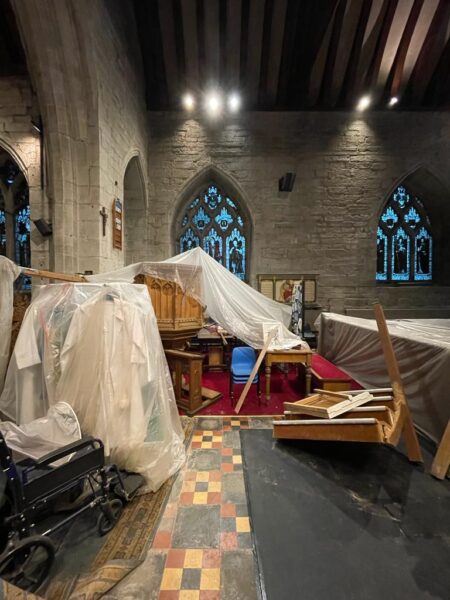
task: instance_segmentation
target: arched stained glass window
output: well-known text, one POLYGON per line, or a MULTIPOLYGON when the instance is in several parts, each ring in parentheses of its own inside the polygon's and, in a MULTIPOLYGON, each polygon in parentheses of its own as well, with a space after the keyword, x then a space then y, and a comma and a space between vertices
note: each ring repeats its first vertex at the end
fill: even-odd
POLYGON ((214 184, 210 184, 205 190, 188 203, 183 212, 177 238, 179 251, 183 252, 199 246, 217 261, 242 280, 247 280, 248 260, 248 236, 245 217, 240 210, 236 200, 231 198, 214 184))
POLYGON ((432 280, 432 264, 433 242, 430 221, 421 200, 409 193, 405 186, 399 186, 390 197, 379 220, 377 231, 377 264, 376 281, 397 281, 416 282, 432 280))

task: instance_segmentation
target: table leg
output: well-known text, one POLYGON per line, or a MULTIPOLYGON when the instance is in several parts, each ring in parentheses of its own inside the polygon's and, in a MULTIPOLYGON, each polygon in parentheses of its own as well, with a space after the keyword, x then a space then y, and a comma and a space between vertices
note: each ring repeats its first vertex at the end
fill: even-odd
POLYGON ((308 397, 311 393, 311 381, 312 377, 311 372, 311 366, 307 364, 305 366, 305 393, 308 397))
POLYGON ((270 401, 270 387, 271 371, 271 367, 270 365, 266 365, 265 369, 266 387, 266 400, 268 404, 270 401))

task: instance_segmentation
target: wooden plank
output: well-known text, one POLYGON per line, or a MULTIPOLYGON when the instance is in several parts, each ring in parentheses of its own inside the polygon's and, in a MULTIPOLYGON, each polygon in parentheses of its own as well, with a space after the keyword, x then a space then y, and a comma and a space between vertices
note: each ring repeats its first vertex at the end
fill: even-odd
POLYGON ((247 382, 243 390, 234 410, 237 415, 240 411, 243 403, 249 391, 253 381, 264 358, 269 348, 270 344, 276 335, 278 330, 276 326, 268 335, 266 341, 257 359, 247 382))
POLYGON ((445 431, 440 443, 436 454, 432 464, 431 470, 431 474, 435 477, 441 480, 445 478, 447 474, 450 467, 450 420, 449 420, 445 431))
POLYGON ((379 443, 384 441, 383 427, 375 418, 373 423, 354 423, 349 426, 343 418, 344 423, 331 426, 323 426, 323 424, 301 425, 292 425, 295 421, 288 421, 286 425, 280 425, 281 422, 274 422, 273 437, 277 439, 302 439, 318 441, 362 442, 366 442, 379 443))
POLYGON ((341 418, 343 419, 301 419, 289 421, 273 421, 274 426, 277 425, 285 426, 286 425, 308 425, 306 426, 315 425, 327 426, 346 425, 353 425, 357 424, 361 425, 376 424, 378 419, 372 418, 357 418, 347 419, 341 418))
POLYGON ((404 409, 403 414, 404 421, 403 426, 403 432, 405 439, 409 459, 414 462, 423 462, 422 453, 418 441, 417 436, 404 392, 402 381, 397 361, 389 334, 382 306, 379 304, 375 304, 374 309, 376 319, 382 348, 395 399, 404 409))
POLYGON ((86 282, 86 280, 83 276, 79 275, 72 275, 55 272, 48 271, 29 268, 23 268, 22 273, 29 276, 56 280, 68 282, 86 282))

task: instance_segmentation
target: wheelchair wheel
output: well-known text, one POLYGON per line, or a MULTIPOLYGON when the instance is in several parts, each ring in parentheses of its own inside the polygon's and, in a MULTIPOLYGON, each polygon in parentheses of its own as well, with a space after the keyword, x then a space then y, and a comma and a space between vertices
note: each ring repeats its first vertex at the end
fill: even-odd
POLYGON ((46 579, 49 573, 55 557, 55 547, 52 541, 48 537, 42 536, 32 536, 18 541, 18 542, 4 552, 0 557, 0 577, 22 589, 31 592, 36 591, 46 579))
POLYGON ((123 505, 121 499, 114 499, 106 503, 106 506, 101 507, 101 512, 98 518, 97 523, 97 528, 100 535, 104 535, 113 529, 115 525, 119 519, 123 509, 123 505))

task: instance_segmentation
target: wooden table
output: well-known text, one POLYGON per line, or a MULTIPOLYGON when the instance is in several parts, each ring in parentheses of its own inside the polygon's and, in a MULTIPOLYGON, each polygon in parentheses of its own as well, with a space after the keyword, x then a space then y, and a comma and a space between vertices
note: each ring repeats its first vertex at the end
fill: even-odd
POLYGON ((305 368, 305 392, 308 397, 311 391, 311 370, 312 354, 311 350, 301 349, 303 350, 292 350, 270 351, 266 353, 265 360, 266 392, 266 399, 268 403, 270 400, 270 391, 271 369, 273 364, 280 363, 286 363, 303 364, 305 368))

